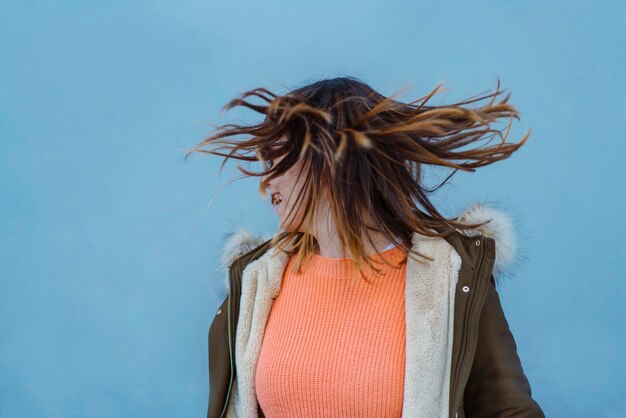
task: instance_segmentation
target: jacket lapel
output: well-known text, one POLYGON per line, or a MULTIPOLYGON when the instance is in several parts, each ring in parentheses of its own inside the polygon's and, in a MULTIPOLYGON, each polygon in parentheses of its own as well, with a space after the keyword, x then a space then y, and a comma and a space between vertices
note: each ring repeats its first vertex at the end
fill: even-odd
POLYGON ((412 256, 407 260, 405 298, 406 318, 406 358, 404 392, 403 417, 430 417, 447 418, 449 414, 449 388, 451 364, 455 290, 461 265, 461 259, 452 246, 443 238, 435 238, 414 234, 412 238, 413 250, 433 258, 433 261, 419 259, 415 261, 412 256))
POLYGON ((277 296, 280 290, 282 275, 289 259, 288 255, 280 251, 278 247, 273 247, 260 257, 246 266, 242 273, 242 286, 240 302, 240 313, 236 331, 235 350, 235 361, 237 376, 233 384, 233 397, 227 413, 227 417, 258 417, 257 406, 257 400, 254 385, 255 370, 261 347, 264 330, 268 320, 273 301, 277 296))

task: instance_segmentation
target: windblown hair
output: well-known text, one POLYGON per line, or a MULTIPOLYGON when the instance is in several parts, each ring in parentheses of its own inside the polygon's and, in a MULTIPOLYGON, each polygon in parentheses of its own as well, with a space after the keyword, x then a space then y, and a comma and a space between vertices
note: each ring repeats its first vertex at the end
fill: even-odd
MULTIPOLYGON (((496 103, 496 97, 501 94, 499 78, 495 92, 448 105, 430 106, 426 104, 440 89, 441 83, 427 95, 408 104, 395 100, 396 94, 386 97, 355 77, 340 77, 315 82, 279 96, 264 88, 249 90, 226 104, 222 112, 239 105, 265 115, 263 122, 250 126, 228 124, 217 127, 216 133, 204 139, 186 154, 185 158, 196 151, 225 157, 220 172, 229 158, 262 164, 263 171, 256 173, 236 165, 247 176, 267 176, 259 184, 260 195, 265 198, 268 183, 285 172, 301 159, 305 178, 302 188, 288 217, 304 202, 304 214, 296 230, 279 233, 280 226, 269 244, 296 256, 297 271, 309 254, 319 251, 319 244, 310 233, 320 197, 325 193, 342 247, 352 253, 354 280, 364 263, 379 273, 364 250, 364 238, 374 247, 369 231, 377 231, 411 255, 413 231, 431 237, 444 237, 459 229, 474 229, 484 224, 464 224, 442 216, 427 197, 446 183, 458 170, 471 171, 507 158, 525 143, 530 134, 530 129, 519 143, 505 143, 513 118, 520 120, 517 110, 507 103, 510 93, 496 103), (422 164, 452 168, 453 172, 436 188, 428 189, 422 185, 422 164), (502 118, 510 118, 505 134, 490 125, 502 118), (487 138, 487 143, 472 149, 460 149, 487 138), (244 140, 236 141, 227 138, 241 134, 252 136, 244 140), (467 105, 489 98, 488 103, 471 108, 467 105), (495 135, 502 139, 499 143, 487 146, 495 135), (262 99, 263 104, 253 104, 248 98, 262 99), (202 147, 217 143, 217 148, 209 150, 202 147), (282 160, 275 165, 270 162, 282 156, 282 160)), ((419 256, 432 260, 429 256, 415 252, 419 256)))

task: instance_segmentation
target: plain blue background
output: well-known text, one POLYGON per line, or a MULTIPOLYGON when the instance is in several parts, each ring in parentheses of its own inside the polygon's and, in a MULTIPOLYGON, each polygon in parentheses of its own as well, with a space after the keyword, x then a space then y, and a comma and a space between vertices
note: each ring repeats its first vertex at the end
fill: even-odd
POLYGON ((2 1, 0 10, 0 417, 201 417, 207 406, 207 330, 220 301, 216 292, 223 275, 216 268, 224 233, 240 227, 262 234, 273 232, 277 224, 272 207, 257 194, 258 179, 241 180, 222 187, 239 174, 233 162, 218 176, 219 157, 196 154, 184 162, 184 153, 212 130, 208 124, 261 120, 250 111, 219 113, 222 105, 245 90, 262 86, 281 92, 323 78, 353 74, 387 95, 407 84, 412 89, 400 97, 408 101, 425 95, 441 81, 447 89, 431 102, 441 104, 494 90, 497 76, 522 115, 508 138, 516 142, 530 127, 532 134, 526 145, 509 159, 471 173, 460 173, 433 198, 447 216, 477 201, 495 202, 514 215, 526 260, 499 291, 534 396, 549 417, 622 417, 626 412, 625 308, 626 246, 623 110, 626 38, 622 23, 626 8, 618 2, 399 1, 231 2, 182 2, 2 1))

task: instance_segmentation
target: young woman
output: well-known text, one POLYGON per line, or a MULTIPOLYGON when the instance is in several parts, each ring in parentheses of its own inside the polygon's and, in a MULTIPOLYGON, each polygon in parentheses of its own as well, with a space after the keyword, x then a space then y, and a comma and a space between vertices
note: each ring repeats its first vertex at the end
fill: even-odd
POLYGON ((494 102, 500 92, 448 105, 430 106, 426 103, 440 88, 413 102, 405 103, 386 97, 352 76, 319 81, 280 96, 262 88, 250 90, 224 107, 244 106, 265 115, 264 122, 254 126, 225 125, 189 152, 204 152, 225 157, 251 162, 259 161, 264 169, 259 173, 237 166, 247 176, 261 176, 260 195, 269 194, 279 220, 276 234, 262 238, 242 229, 229 235, 221 254, 228 292, 209 329, 209 401, 207 417, 545 417, 532 395, 495 287, 517 254, 512 222, 505 212, 479 202, 450 220, 440 214, 427 197, 459 170, 469 171, 507 158, 527 141, 530 131, 517 143, 506 143, 506 135, 490 126, 501 118, 519 118, 516 109, 504 99, 494 102), (454 170, 436 189, 424 186, 424 165, 448 167, 454 170), (503 139, 496 144, 462 148, 495 135, 503 139), (252 137, 237 141, 226 138, 242 134, 252 137), (484 106, 466 106, 484 99, 491 99, 484 106), (257 105, 245 99, 255 97, 266 103, 257 105), (202 148, 213 143, 220 146, 210 150, 202 148))

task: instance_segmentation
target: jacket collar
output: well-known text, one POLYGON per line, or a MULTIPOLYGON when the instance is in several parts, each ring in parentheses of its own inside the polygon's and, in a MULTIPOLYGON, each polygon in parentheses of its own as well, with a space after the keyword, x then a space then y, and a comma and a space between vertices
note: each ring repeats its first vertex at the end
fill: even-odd
MULTIPOLYGON (((493 272, 496 283, 501 284, 506 276, 511 277, 519 264, 526 258, 518 247, 517 231, 514 225, 514 217, 508 210, 482 202, 477 202, 462 210, 458 220, 463 223, 477 223, 492 219, 487 224, 473 230, 458 230, 463 235, 472 237, 481 235, 495 240, 496 251, 493 272)), ((271 235, 263 235, 254 233, 243 228, 234 231, 228 232, 224 238, 219 258, 219 270, 227 271, 229 266, 238 258, 258 246, 271 239, 271 235)), ((224 295, 229 291, 228 275, 221 282, 224 295)))

